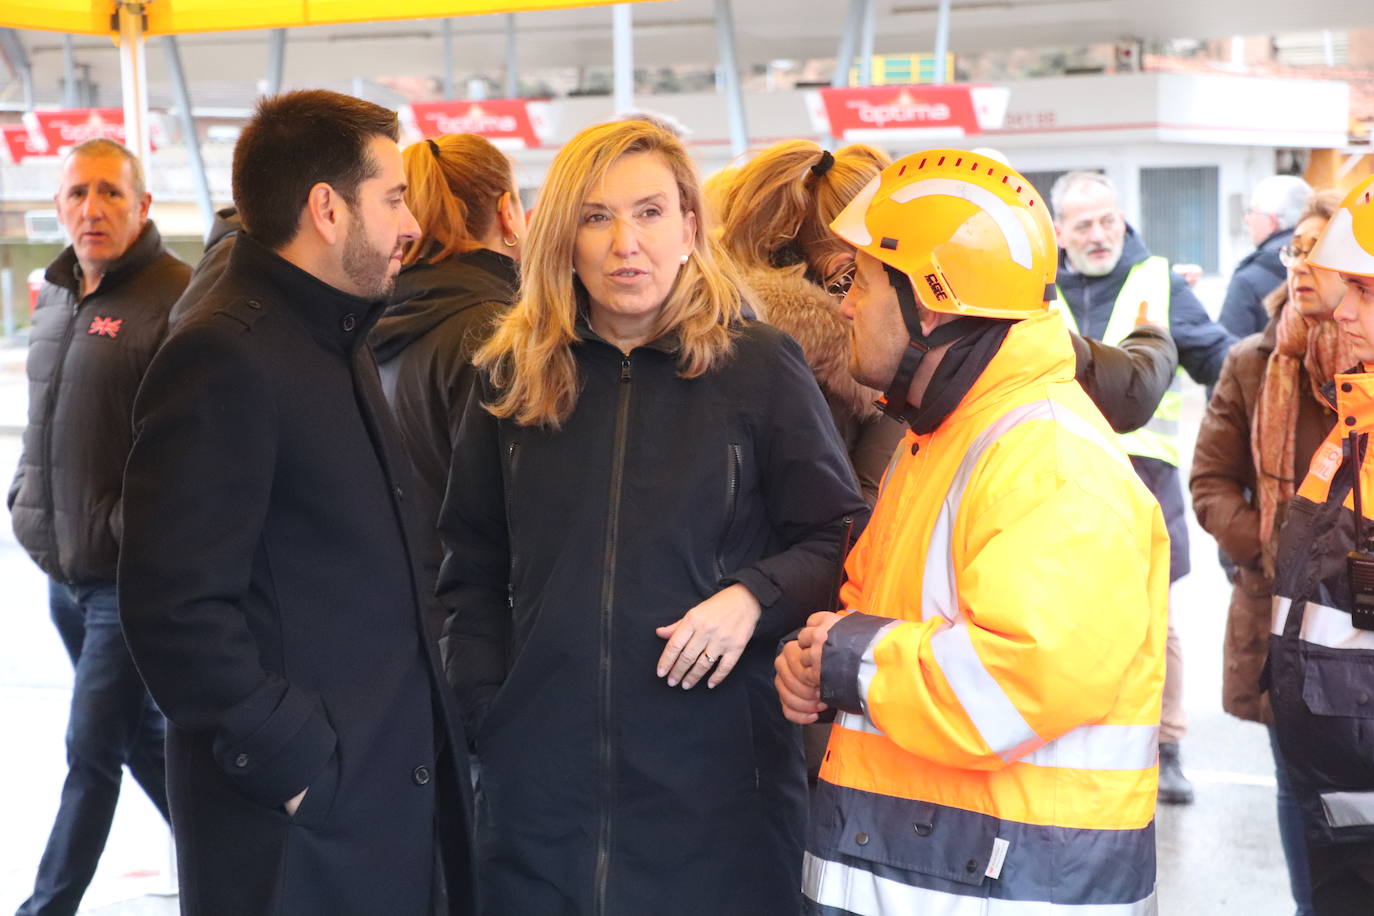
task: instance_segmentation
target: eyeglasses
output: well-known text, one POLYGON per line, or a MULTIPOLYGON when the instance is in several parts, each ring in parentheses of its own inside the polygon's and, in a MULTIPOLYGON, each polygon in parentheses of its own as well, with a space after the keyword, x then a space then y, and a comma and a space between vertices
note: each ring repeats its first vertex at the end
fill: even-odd
POLYGON ((1312 247, 1304 248, 1298 248, 1297 246, 1290 244, 1279 249, 1279 257, 1283 266, 1287 268, 1292 268, 1304 263, 1313 249, 1312 247))
POLYGON ((843 272, 826 284, 825 289, 829 295, 842 299, 848 294, 853 283, 856 267, 852 265, 843 272))

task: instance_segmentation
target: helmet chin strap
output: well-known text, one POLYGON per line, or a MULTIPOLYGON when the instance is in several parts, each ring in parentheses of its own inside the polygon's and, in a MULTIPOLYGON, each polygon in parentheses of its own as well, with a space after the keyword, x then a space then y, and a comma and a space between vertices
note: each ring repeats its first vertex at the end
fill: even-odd
POLYGON ((910 279, 905 273, 890 265, 883 264, 889 280, 896 293, 909 340, 895 373, 882 399, 876 403, 880 411, 902 422, 911 423, 921 407, 908 401, 911 384, 923 361, 931 351, 959 338, 981 324, 976 319, 962 317, 938 326, 927 335, 922 328, 915 293, 910 279))

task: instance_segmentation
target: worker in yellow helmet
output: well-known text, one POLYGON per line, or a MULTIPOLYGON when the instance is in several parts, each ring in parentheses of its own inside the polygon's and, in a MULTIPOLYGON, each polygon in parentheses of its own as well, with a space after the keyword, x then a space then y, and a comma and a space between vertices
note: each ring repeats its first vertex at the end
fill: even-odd
POLYGON ((1348 288, 1333 314, 1361 364, 1335 377, 1329 396, 1340 419, 1314 457, 1296 496, 1289 504, 1276 558, 1275 601, 1267 671, 1276 732, 1291 784, 1304 816, 1314 913, 1323 916, 1374 913, 1374 678, 1374 473, 1374 462, 1369 455, 1369 434, 1374 431, 1374 216, 1374 179, 1371 175, 1345 198, 1307 258, 1308 264, 1339 273, 1348 288))
POLYGON ((778 657, 776 683, 787 717, 802 724, 838 712, 813 803, 804 887, 810 914, 1016 914, 1071 913, 1154 914, 1155 904, 1154 814, 1168 579, 1168 540, 1160 509, 1133 471, 1111 429, 1074 379, 1074 355, 1063 320, 1048 310, 1056 268, 1054 235, 1044 202, 1023 176, 985 155, 934 149, 891 164, 834 222, 832 229, 856 248, 857 277, 841 309, 852 322, 851 370, 861 382, 885 391, 885 409, 911 425, 887 472, 871 522, 849 557, 842 613, 818 613, 778 657))

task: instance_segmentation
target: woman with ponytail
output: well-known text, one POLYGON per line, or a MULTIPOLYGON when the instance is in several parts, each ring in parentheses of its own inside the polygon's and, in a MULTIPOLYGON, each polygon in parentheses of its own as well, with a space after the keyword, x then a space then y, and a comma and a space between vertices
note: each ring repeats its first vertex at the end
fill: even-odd
POLYGON ((416 546, 425 579, 419 586, 429 603, 427 611, 436 636, 445 614, 432 594, 443 552, 435 528, 450 468, 454 439, 473 376, 470 358, 517 295, 525 222, 511 163, 507 157, 484 138, 470 134, 453 134, 415 143, 402 151, 407 187, 403 198, 422 229, 420 236, 405 252, 393 299, 371 336, 385 392, 403 433, 416 472, 413 501, 422 529, 422 540, 416 546))
POLYGON ((883 152, 864 145, 849 145, 832 154, 809 140, 790 140, 766 148, 733 174, 727 193, 721 193, 722 244, 741 268, 761 319, 781 329, 798 342, 822 390, 868 505, 875 503, 881 476, 905 427, 880 413, 874 403, 882 393, 859 384, 849 373, 849 324, 837 309, 853 277, 853 250, 830 231, 829 223, 891 161, 883 152))

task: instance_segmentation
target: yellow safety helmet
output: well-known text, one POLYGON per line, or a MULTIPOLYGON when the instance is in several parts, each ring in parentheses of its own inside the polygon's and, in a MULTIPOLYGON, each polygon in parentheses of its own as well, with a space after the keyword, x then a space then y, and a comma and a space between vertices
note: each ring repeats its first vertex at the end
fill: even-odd
POLYGON ((1049 210, 1032 184, 1012 168, 985 153, 951 149, 935 149, 907 156, 886 167, 833 221, 830 229, 847 242, 907 275, 922 305, 933 312, 1017 320, 1047 311, 1057 270, 1057 246, 1049 210))
POLYGON ((1348 194, 1334 214, 1306 259, 1311 266, 1346 274, 1374 277, 1374 174, 1365 179, 1348 194))

